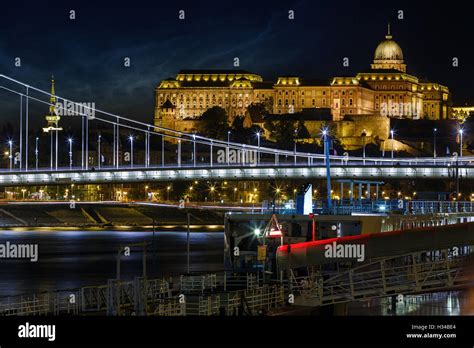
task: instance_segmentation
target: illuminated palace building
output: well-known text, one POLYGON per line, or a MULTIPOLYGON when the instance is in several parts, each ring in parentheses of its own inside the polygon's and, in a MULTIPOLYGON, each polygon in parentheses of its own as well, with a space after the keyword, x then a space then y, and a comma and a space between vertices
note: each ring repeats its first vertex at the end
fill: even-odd
POLYGON ((155 124, 166 127, 189 132, 196 128, 199 118, 203 112, 214 106, 222 107, 227 111, 230 121, 237 116, 246 116, 247 107, 252 103, 264 102, 270 105, 269 114, 282 115, 302 112, 306 109, 325 108, 330 111, 332 121, 340 121, 349 115, 368 115, 414 119, 442 120, 451 118, 449 89, 441 84, 424 81, 408 73, 401 48, 393 39, 389 28, 384 40, 376 48, 373 61, 369 70, 350 77, 335 77, 326 81, 305 79, 297 76, 283 76, 278 78, 276 82, 265 82, 260 75, 241 70, 181 70, 176 77, 161 81, 155 92, 155 124))

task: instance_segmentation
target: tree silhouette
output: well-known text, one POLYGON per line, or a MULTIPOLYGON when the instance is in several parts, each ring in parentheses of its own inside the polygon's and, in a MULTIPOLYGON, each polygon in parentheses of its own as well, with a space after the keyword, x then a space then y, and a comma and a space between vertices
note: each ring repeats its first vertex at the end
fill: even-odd
POLYGON ((226 111, 222 108, 218 106, 214 106, 203 113, 201 120, 199 129, 200 133, 206 136, 213 138, 222 140, 226 139, 227 135, 228 127, 228 116, 226 111))
POLYGON ((303 120, 299 120, 297 126, 297 137, 301 139, 305 139, 310 138, 310 135, 308 130, 305 125, 303 120))

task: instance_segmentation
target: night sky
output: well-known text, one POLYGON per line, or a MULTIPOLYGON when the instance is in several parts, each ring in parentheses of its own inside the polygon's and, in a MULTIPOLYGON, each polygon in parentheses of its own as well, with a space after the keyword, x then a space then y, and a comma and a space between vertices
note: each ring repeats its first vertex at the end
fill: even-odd
MULTIPOLYGON (((57 94, 81 102, 96 102, 96 107, 144 121, 152 122, 154 89, 161 79, 173 76, 181 69, 232 69, 234 56, 240 58, 240 68, 260 74, 267 80, 275 79, 279 75, 295 74, 307 78, 325 78, 344 75, 352 75, 369 67, 377 44, 384 39, 388 21, 392 26, 392 34, 402 48, 409 73, 447 85, 451 89, 455 104, 474 103, 474 51, 472 43, 472 14, 466 5, 452 1, 445 8, 432 1, 337 1, 244 1, 168 1, 165 5, 160 2, 135 0, 131 1, 85 1, 19 1, 3 3, 0 12, 0 69, 2 73, 43 89, 49 89, 51 75, 55 75, 57 94), (350 68, 342 67, 342 57, 350 57, 350 68), (453 57, 458 57, 460 66, 454 69, 451 64, 453 57), (178 20, 178 10, 185 10, 186 20, 178 20), (124 57, 131 57, 131 68, 124 67, 124 57), (15 56, 23 60, 20 68, 14 67, 15 56), (295 10, 295 20, 288 20, 288 10, 295 10), (397 10, 404 10, 404 20, 397 20, 397 10), (76 11, 76 20, 70 20, 68 14, 71 9, 76 11)), ((0 121, 11 119, 8 96, 0 90, 0 121)), ((34 116, 44 124, 43 113, 34 116)))

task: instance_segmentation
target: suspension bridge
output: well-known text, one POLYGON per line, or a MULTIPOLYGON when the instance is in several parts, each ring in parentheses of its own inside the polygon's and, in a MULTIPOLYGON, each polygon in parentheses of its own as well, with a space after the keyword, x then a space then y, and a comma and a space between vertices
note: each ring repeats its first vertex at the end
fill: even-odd
POLYGON ((389 179, 439 179, 460 178, 469 179, 474 177, 474 157, 455 154, 450 157, 393 158, 393 152, 391 157, 367 157, 329 155, 298 151, 296 145, 293 151, 260 146, 260 136, 257 146, 205 137, 200 135, 182 132, 135 120, 67 99, 4 75, 0 75, 0 90, 19 100, 20 131, 15 145, 20 149, 15 154, 12 140, 8 141, 10 167, 0 168, 0 185, 45 185, 141 182, 180 180, 251 180, 322 179, 327 177, 327 167, 331 177, 339 179, 368 179, 372 178, 389 179), (73 164, 72 139, 68 139, 69 155, 66 161, 58 159, 58 124, 53 123, 47 130, 51 136, 49 166, 39 166, 38 138, 32 140, 30 108, 32 103, 43 105, 56 113, 59 105, 68 106, 72 112, 61 117, 81 119, 81 134, 80 167, 73 164), (111 160, 105 164, 101 150, 101 134, 95 140, 89 136, 91 127, 109 127, 113 135, 111 160), (144 138, 144 156, 140 163, 134 159, 134 143, 139 135, 144 138), (95 165, 90 164, 91 153, 96 158, 95 165), (165 148, 173 145, 172 156, 165 148), (129 146, 125 148, 123 139, 128 140, 129 146), (129 157, 126 162, 123 158, 124 152, 129 157), (152 153, 151 143, 157 150, 152 153), (97 150, 90 153, 89 146, 97 150))

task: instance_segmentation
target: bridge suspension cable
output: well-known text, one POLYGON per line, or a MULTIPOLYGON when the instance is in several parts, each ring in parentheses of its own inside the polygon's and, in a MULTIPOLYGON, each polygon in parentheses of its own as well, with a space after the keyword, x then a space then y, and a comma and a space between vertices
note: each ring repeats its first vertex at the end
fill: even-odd
MULTIPOLYGON (((178 166, 181 166, 182 159, 181 152, 181 142, 193 143, 192 161, 196 167, 196 144, 208 146, 209 150, 208 154, 211 168, 215 163, 213 153, 215 148, 226 149, 226 164, 229 164, 229 150, 236 150, 244 153, 254 151, 258 159, 257 164, 249 163, 247 165, 268 166, 268 162, 260 161, 261 154, 273 156, 275 165, 279 165, 280 156, 294 157, 296 166, 296 158, 307 160, 308 167, 314 165, 316 161, 325 161, 325 155, 321 154, 306 152, 285 150, 260 146, 260 140, 258 145, 243 144, 226 140, 214 139, 193 133, 187 133, 136 120, 105 111, 67 99, 55 94, 56 101, 75 105, 73 115, 81 117, 83 124, 82 145, 82 162, 81 169, 88 170, 89 130, 89 121, 97 121, 113 126, 113 153, 112 166, 120 169, 120 129, 126 129, 144 134, 145 144, 145 167, 149 167, 151 163, 150 158, 150 144, 152 135, 161 137, 161 166, 165 166, 164 145, 164 140, 168 139, 178 143, 178 166)), ((329 160, 333 162, 339 162, 344 165, 353 164, 368 166, 380 165, 387 166, 401 165, 405 166, 428 165, 448 167, 474 162, 474 156, 465 156, 414 158, 399 158, 395 159, 380 157, 366 157, 329 155, 329 160)), ((54 94, 1 74, 0 78, 24 89, 24 91, 15 90, 1 84, 0 89, 16 94, 20 97, 21 116, 19 120, 23 120, 23 112, 26 112, 25 126, 26 136, 23 140, 23 122, 20 123, 20 169, 23 169, 23 154, 25 154, 25 170, 28 171, 28 105, 30 100, 49 106, 55 107, 49 100, 43 100, 38 96, 33 96, 31 92, 36 92, 50 99, 54 94), (23 141, 26 147, 23 152, 23 141), (23 110, 23 100, 26 104, 23 110)))

